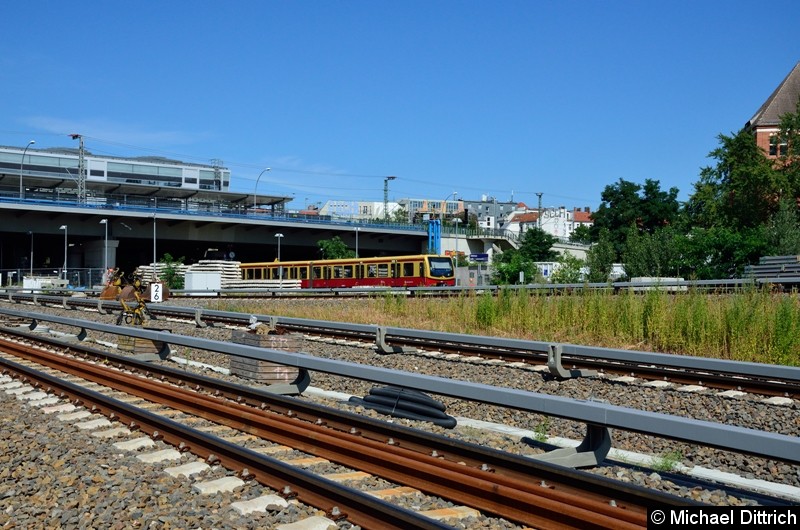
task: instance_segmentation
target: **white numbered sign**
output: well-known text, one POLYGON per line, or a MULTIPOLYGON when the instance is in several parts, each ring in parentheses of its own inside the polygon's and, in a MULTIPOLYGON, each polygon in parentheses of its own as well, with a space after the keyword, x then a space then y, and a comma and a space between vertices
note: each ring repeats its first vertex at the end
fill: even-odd
POLYGON ((151 283, 150 301, 153 303, 159 303, 163 301, 163 283, 151 283))

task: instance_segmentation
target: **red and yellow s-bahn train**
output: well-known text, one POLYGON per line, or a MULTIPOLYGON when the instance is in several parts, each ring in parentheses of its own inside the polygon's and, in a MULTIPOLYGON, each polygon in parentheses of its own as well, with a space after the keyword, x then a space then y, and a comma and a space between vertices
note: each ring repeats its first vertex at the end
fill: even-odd
POLYGON ((405 255, 399 256, 322 260, 246 263, 240 264, 243 280, 299 280, 302 288, 339 288, 369 286, 386 287, 449 286, 455 285, 453 261, 449 256, 429 255, 405 255))

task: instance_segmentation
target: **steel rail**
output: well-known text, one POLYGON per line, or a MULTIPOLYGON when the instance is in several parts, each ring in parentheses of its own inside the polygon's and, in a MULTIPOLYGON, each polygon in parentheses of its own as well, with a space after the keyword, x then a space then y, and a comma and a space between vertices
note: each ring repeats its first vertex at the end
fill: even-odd
MULTIPOLYGON (((622 363, 627 368, 640 367, 644 370, 650 367, 690 371, 715 377, 724 376, 737 378, 730 383, 745 386, 752 383, 749 379, 755 378, 766 383, 772 382, 770 388, 790 393, 800 393, 800 367, 785 366, 632 350, 605 348, 564 343, 560 345, 566 360, 573 362, 591 360, 594 367, 606 366, 612 368, 608 363, 622 363)), ((523 353, 546 357, 552 342, 536 341, 440 332, 387 326, 381 326, 385 331, 386 338, 397 344, 412 344, 438 346, 446 344, 455 345, 471 353, 479 354, 482 350, 487 354, 499 350, 515 354, 523 353)), ((272 323, 293 330, 301 330, 343 334, 368 340, 376 337, 379 326, 285 317, 274 315, 253 315, 259 323, 272 323)), ((246 324, 252 316, 242 313, 151 304, 148 309, 155 316, 179 315, 186 319, 217 321, 246 324)), ((39 296, 36 301, 65 307, 71 305, 92 308, 101 303, 101 307, 121 309, 119 302, 39 296)), ((15 299, 34 301, 35 295, 15 295, 15 299)), ((679 377, 679 373, 665 372, 662 376, 679 377)))
POLYGON ((324 359, 301 353, 292 353, 162 332, 128 328, 50 315, 0 309, 0 313, 33 321, 40 320, 116 334, 125 335, 253 359, 273 362, 292 367, 426 391, 432 393, 578 421, 593 425, 614 428, 726 450, 800 464, 800 438, 728 425, 638 410, 592 401, 585 401, 520 390, 387 369, 331 359, 324 359))
MULTIPOLYGON (((646 509, 629 506, 627 510, 609 503, 586 499, 576 494, 495 474, 483 469, 477 469, 411 451, 390 442, 378 442, 362 438, 356 434, 333 431, 322 424, 313 424, 258 410, 225 400, 89 363, 79 363, 62 355, 23 348, 21 355, 51 367, 124 392, 198 416, 277 443, 281 444, 418 489, 428 494, 443 497, 507 519, 542 528, 634 529, 646 526, 646 509)), ((183 427, 181 435, 170 441, 174 445, 194 452, 192 431, 183 427)), ((201 456, 208 458, 212 454, 224 461, 218 453, 204 451, 201 456)), ((224 453, 237 452, 236 446, 222 448, 224 453)), ((158 431, 158 435, 166 438, 165 433, 158 431)), ((249 474, 257 475, 248 467, 249 474)), ((334 506, 328 506, 329 514, 334 506)))
MULTIPOLYGON (((748 278, 705 280, 679 280, 667 279, 656 282, 638 282, 628 281, 584 283, 534 283, 511 285, 499 285, 428 287, 371 287, 287 289, 283 288, 229 288, 213 290, 199 290, 181 289, 171 290, 170 295, 178 297, 209 297, 218 298, 230 296, 236 297, 275 298, 318 297, 324 298, 335 297, 351 297, 390 294, 414 297, 428 297, 432 296, 451 297, 488 293, 495 295, 503 291, 528 291, 555 294, 594 290, 609 291, 615 293, 626 291, 641 293, 653 290, 660 290, 679 294, 694 291, 732 292, 746 288, 774 286, 784 289, 796 289, 800 282, 800 277, 776 274, 769 276, 748 278)), ((30 292, 30 288, 12 286, 0 287, 0 292, 10 296, 30 292)), ((56 295, 71 291, 56 289, 38 289, 45 294, 56 295)), ((95 296, 101 292, 97 289, 84 289, 82 292, 95 296)))
MULTIPOLYGON (((542 363, 548 361, 548 352, 552 346, 560 346, 562 353, 562 361, 576 368, 585 368, 623 374, 634 372, 641 377, 653 380, 667 380, 680 384, 696 384, 700 379, 707 385, 725 389, 734 389, 764 394, 792 396, 800 395, 800 368, 796 367, 641 351, 598 347, 440 332, 414 329, 292 318, 268 315, 254 316, 257 320, 296 331, 344 336, 360 340, 375 340, 380 328, 392 344, 453 351, 461 354, 514 361, 542 363)), ((193 317, 215 322, 246 323, 251 317, 239 313, 211 310, 201 310, 171 306, 161 306, 153 311, 158 315, 181 315, 188 319, 193 317)))
POLYGON ((295 498, 323 510, 334 519, 343 517, 366 528, 382 529, 387 528, 402 530, 408 528, 424 530, 442 530, 451 527, 322 477, 229 442, 213 435, 196 430, 169 419, 114 399, 97 392, 1 358, 0 365, 4 367, 4 372, 12 372, 35 384, 90 410, 126 424, 133 430, 138 430, 172 445, 182 452, 188 451, 212 463, 219 463, 230 469, 238 470, 243 479, 255 479, 287 498, 295 498))
POLYGON ((439 458, 474 467, 490 468, 493 472, 533 482, 547 481, 564 483, 577 478, 584 483, 594 483, 595 489, 603 499, 613 498, 617 501, 656 507, 699 504, 676 496, 652 490, 629 486, 623 483, 570 468, 556 465, 423 431, 306 401, 284 396, 248 386, 240 385, 166 366, 146 362, 83 346, 78 351, 76 345, 61 340, 24 333, 19 336, 58 347, 73 349, 75 355, 93 359, 97 362, 189 388, 276 413, 302 419, 310 423, 317 423, 325 415, 326 427, 345 432, 358 431, 362 437, 382 442, 391 439, 404 448, 428 454, 435 447, 439 458))

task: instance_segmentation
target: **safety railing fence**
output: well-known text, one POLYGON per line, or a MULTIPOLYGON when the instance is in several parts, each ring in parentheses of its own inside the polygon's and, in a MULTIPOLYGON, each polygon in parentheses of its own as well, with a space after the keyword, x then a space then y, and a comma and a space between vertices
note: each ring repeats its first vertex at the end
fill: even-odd
POLYGON ((52 286, 62 287, 63 280, 67 281, 65 287, 76 289, 97 287, 102 286, 105 272, 103 268, 67 268, 65 272, 59 267, 49 267, 45 268, 24 268, 0 269, 0 285, 7 287, 11 286, 36 288, 52 286))

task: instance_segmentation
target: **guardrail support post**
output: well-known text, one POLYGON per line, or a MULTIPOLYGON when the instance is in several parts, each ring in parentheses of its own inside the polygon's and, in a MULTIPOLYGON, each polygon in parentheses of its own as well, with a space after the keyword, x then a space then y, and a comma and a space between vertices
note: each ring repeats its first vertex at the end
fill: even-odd
POLYGON ((206 328, 207 324, 206 323, 202 321, 202 314, 203 310, 201 308, 197 308, 195 311, 195 319, 196 327, 201 328, 206 328))
POLYGON ((404 347, 390 345, 386 343, 386 328, 382 326, 378 326, 376 329, 376 345, 378 349, 378 353, 388 354, 393 353, 403 353, 407 351, 404 347))
POLYGON ((540 455, 530 457, 536 460, 548 462, 572 468, 581 468, 597 466, 605 459, 611 447, 611 433, 610 428, 592 424, 587 424, 587 432, 585 437, 577 447, 572 447, 556 449, 540 455))
POLYGON ((563 352, 563 345, 559 344, 549 344, 547 366, 551 374, 558 379, 568 379, 576 377, 587 377, 596 376, 597 372, 594 370, 565 369, 562 365, 561 357, 563 352))
POLYGON ((298 395, 303 393, 307 389, 310 384, 311 380, 308 370, 300 368, 297 377, 292 383, 280 384, 273 384, 262 387, 259 387, 259 389, 270 393, 284 395, 298 395))
MULTIPOLYGON (((132 355, 129 356, 139 361, 146 362, 150 362, 160 360, 167 360, 171 355, 171 346, 169 342, 165 341, 139 339, 130 337, 132 355), (151 352, 137 353, 136 351, 141 344, 142 349, 147 349, 150 345, 157 350, 151 354, 151 352), (140 343, 136 341, 141 341, 140 343)), ((161 329, 160 332, 169 333, 171 331, 161 329)))

